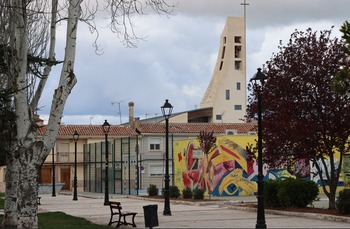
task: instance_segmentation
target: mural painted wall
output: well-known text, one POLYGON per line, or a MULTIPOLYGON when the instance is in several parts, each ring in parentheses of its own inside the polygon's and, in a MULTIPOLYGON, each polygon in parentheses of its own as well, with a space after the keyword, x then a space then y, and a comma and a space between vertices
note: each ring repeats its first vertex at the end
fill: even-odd
POLYGON ((346 189, 350 189, 350 154, 346 154, 347 155, 344 155, 343 164, 343 168, 344 184, 344 188, 346 189))
MULTIPOLYGON (((236 196, 253 195, 257 190, 257 182, 258 169, 256 161, 248 155, 245 149, 248 144, 255 144, 257 136, 217 136, 216 149, 206 156, 199 147, 199 143, 197 139, 187 140, 179 140, 174 142, 174 162, 175 184, 181 190, 188 187, 193 190, 199 188, 205 190, 206 195, 210 194, 214 196, 236 196)), ((310 170, 309 163, 302 161, 295 165, 282 169, 266 170, 265 165, 263 169, 264 180, 273 179, 283 179, 289 177, 297 177, 310 178, 310 170)))
POLYGON ((174 162, 175 184, 181 190, 188 187, 193 190, 199 188, 205 190, 207 195, 209 190, 212 196, 228 196, 253 195, 257 188, 256 179, 257 181, 257 166, 254 160, 250 158, 246 152, 245 148, 248 143, 255 143, 256 136, 219 136, 216 143, 217 147, 210 154, 206 155, 200 150, 198 139, 188 140, 180 140, 174 142, 174 162))

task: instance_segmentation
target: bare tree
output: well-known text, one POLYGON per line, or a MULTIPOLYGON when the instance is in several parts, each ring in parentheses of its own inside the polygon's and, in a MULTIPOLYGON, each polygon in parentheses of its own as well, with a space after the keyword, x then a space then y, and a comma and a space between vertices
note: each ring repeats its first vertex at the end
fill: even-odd
POLYGON ((212 163, 210 159, 209 158, 209 154, 213 152, 217 146, 216 145, 216 137, 214 136, 214 132, 209 132, 201 131, 197 137, 198 140, 200 145, 201 149, 205 156, 206 165, 204 169, 205 172, 208 172, 208 179, 206 182, 206 188, 208 188, 209 199, 211 199, 211 187, 212 189, 211 182, 213 173, 212 175, 211 173, 212 163))
MULTIPOLYGON (((69 95, 77 82, 77 78, 74 72, 78 27, 80 20, 88 25, 92 33, 98 38, 98 31, 94 21, 100 10, 109 13, 110 17, 109 29, 122 38, 126 46, 134 46, 138 38, 134 32, 131 18, 132 14, 142 14, 150 9, 160 14, 170 15, 175 6, 167 4, 165 0, 105 0, 103 6, 98 4, 101 1, 65 0, 53 0, 49 1, 43 0, 0 0, 0 26, 3 32, 0 36, 0 44, 8 48, 6 72, 0 74, 6 76, 7 84, 14 93, 12 98, 16 119, 12 134, 10 153, 7 158, 5 214, 2 225, 20 228, 38 228, 37 205, 37 196, 39 172, 42 164, 48 155, 56 139, 66 101, 69 95), (38 131, 41 127, 36 124, 35 113, 52 68, 58 64, 62 64, 58 84, 54 92, 48 122, 42 135, 38 137, 38 131), (55 60, 56 44, 56 30, 58 26, 66 26, 66 34, 64 60, 60 61, 55 60)), ((97 49, 97 39, 95 43, 97 49)))

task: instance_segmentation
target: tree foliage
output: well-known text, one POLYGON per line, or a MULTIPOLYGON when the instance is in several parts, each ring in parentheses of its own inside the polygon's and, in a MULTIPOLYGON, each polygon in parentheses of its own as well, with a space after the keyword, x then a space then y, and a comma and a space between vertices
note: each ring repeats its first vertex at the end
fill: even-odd
POLYGON ((208 188, 209 200, 211 197, 211 189, 210 180, 212 179, 211 176, 212 176, 211 171, 213 170, 213 166, 212 162, 209 158, 209 154, 213 151, 214 151, 217 146, 216 143, 216 138, 213 131, 211 132, 200 131, 199 135, 197 137, 201 149, 205 156, 205 166, 204 171, 208 171, 209 177, 207 181, 206 182, 206 188, 208 188))
MULTIPOLYGON (((350 93, 350 70, 348 67, 344 67, 337 73, 333 80, 333 86, 334 90, 342 94, 350 93)), ((345 41, 343 48, 344 53, 348 55, 348 58, 350 58, 350 24, 347 20, 343 25, 340 30, 343 34, 342 37, 345 41)))
POLYGON ((200 131, 199 136, 198 134, 197 138, 199 141, 200 146, 202 150, 206 155, 212 152, 216 147, 216 137, 215 137, 213 132, 210 132, 200 131))
MULTIPOLYGON (((314 32, 309 28, 304 32, 296 30, 291 36, 287 45, 279 44, 279 52, 273 55, 263 68, 268 80, 263 87, 262 103, 263 111, 263 132, 264 150, 263 161, 273 168, 289 166, 303 159, 309 160, 316 168, 324 190, 330 201, 329 207, 334 209, 336 188, 338 184, 342 161, 342 155, 349 151, 350 117, 350 101, 348 95, 341 95, 332 90, 332 80, 339 70, 349 66, 349 60, 342 50, 343 40, 331 37, 332 29, 318 32, 314 32), (336 158, 336 152, 340 152, 340 158, 336 158)), ((248 112, 251 118, 256 114, 256 94, 253 90, 249 100, 248 112)), ((252 84, 249 89, 252 90, 252 84)))

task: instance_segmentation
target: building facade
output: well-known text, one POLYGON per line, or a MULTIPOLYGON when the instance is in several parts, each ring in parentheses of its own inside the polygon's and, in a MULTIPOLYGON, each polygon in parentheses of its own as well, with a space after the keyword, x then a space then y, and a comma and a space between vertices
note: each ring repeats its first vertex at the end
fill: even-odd
POLYGON ((244 18, 240 17, 228 17, 224 28, 220 38, 220 45, 218 53, 217 60, 210 83, 204 95, 200 104, 200 108, 204 111, 211 113, 207 120, 208 122, 219 123, 241 123, 245 121, 246 109, 246 48, 245 27, 244 18))

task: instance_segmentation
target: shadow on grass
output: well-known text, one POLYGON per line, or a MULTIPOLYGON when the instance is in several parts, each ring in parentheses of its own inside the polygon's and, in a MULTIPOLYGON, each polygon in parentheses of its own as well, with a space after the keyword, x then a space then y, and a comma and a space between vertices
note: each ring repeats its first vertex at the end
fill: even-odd
MULTIPOLYGON (((38 214, 39 222, 39 228, 46 229, 75 229, 79 228, 86 229, 111 229, 111 227, 106 225, 102 225, 94 224, 87 220, 83 218, 71 216, 66 214, 62 212, 48 212, 46 213, 40 213, 38 214)), ((2 221, 3 217, 4 216, 0 216, 0 221, 2 221)))

